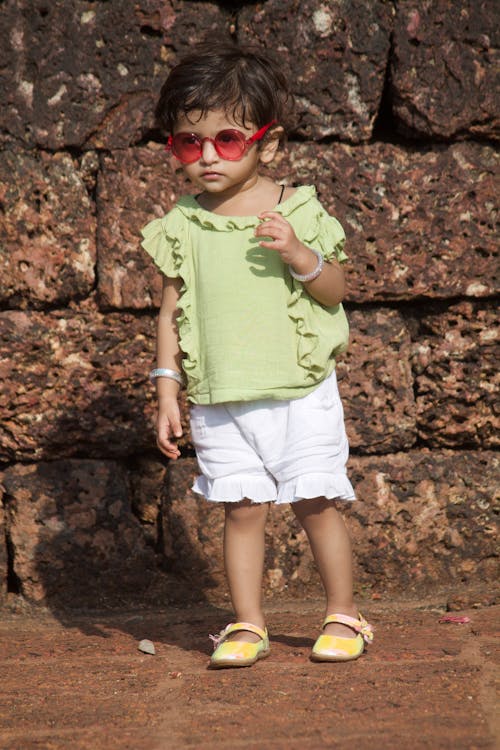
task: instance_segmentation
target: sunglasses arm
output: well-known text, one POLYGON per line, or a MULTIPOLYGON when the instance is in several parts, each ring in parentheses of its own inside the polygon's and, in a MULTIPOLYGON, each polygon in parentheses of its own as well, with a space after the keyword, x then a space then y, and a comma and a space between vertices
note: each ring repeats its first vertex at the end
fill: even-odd
POLYGON ((270 128, 277 123, 276 119, 271 121, 271 122, 265 125, 261 128, 252 136, 246 140, 246 145, 249 146, 263 137, 268 130, 270 128))

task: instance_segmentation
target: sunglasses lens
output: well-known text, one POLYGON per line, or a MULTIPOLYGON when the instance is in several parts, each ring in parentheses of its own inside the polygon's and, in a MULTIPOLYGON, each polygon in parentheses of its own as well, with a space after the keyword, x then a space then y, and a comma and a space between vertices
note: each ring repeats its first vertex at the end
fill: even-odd
POLYGON ((172 140, 172 152, 181 162, 186 163, 194 162, 201 157, 201 143, 198 137, 193 134, 181 132, 175 135, 172 140))
POLYGON ((206 138, 202 140, 197 135, 185 132, 181 132, 174 135, 171 141, 171 149, 173 154, 182 162, 186 164, 192 163, 198 160, 202 155, 203 148, 202 143, 205 141, 212 141, 218 154, 221 158, 229 160, 239 160, 244 154, 246 147, 246 140, 244 134, 237 130, 229 129, 218 132, 214 139, 206 138))
POLYGON ((220 157, 229 160, 237 160, 241 158, 245 150, 246 145, 245 136, 237 130, 227 129, 219 132, 215 138, 215 147, 220 157))

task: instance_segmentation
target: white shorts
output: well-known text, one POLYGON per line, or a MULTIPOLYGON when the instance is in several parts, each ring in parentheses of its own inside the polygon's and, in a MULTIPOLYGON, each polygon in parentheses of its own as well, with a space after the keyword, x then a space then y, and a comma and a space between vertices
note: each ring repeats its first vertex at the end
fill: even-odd
POLYGON ((223 502, 237 502, 245 498, 257 503, 264 502, 288 503, 307 498, 324 497, 331 499, 355 500, 354 490, 346 475, 348 444, 344 423, 343 410, 338 389, 335 371, 313 391, 303 398, 282 401, 263 400, 212 405, 191 405, 191 430, 201 474, 196 480, 192 488, 209 500, 223 502))

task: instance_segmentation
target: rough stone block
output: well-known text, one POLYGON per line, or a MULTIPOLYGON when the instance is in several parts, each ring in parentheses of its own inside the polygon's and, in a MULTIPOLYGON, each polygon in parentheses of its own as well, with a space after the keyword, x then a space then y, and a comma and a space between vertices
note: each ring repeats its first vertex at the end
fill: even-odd
MULTIPOLYGON (((156 450, 154 427, 156 404, 155 390, 148 381, 148 374, 154 362, 156 322, 148 317, 137 319, 130 315, 102 315, 88 308, 77 313, 60 312, 49 314, 8 311, 0 314, 0 407, 2 414, 0 429, 0 460, 37 460, 76 456, 100 457, 132 456, 139 452, 156 450)), ((189 421, 186 397, 184 391, 181 395, 181 422, 184 434, 179 443, 181 447, 189 447, 189 421)), ((138 500, 138 516, 147 515, 143 521, 152 522, 151 509, 139 510, 144 500, 138 500)))
POLYGON ((352 142, 368 140, 371 136, 383 90, 394 12, 392 5, 381 0, 368 3, 357 0, 346 0, 341 3, 325 3, 318 0, 301 0, 292 6, 279 0, 268 0, 268 2, 244 7, 238 14, 238 38, 240 42, 260 44, 275 52, 291 84, 296 100, 297 132, 311 138, 320 138, 333 135, 352 142))
POLYGON ((347 236, 346 251, 351 261, 347 266, 348 300, 360 303, 428 297, 435 298, 463 296, 482 297, 498 293, 498 231, 496 218, 498 155, 491 147, 482 144, 462 143, 446 147, 412 148, 379 142, 367 146, 295 144, 277 160, 276 175, 290 184, 315 184, 327 209, 341 221, 347 236))
MULTIPOLYGON (((0 314, 0 367, 2 420, 0 456, 2 460, 36 460, 75 456, 102 457, 131 456, 138 452, 156 449, 153 427, 155 392, 146 379, 154 359, 155 320, 114 313, 107 316, 88 310, 69 316, 63 312, 47 314, 9 311, 0 314)), ((413 348, 405 321, 396 310, 350 311, 351 346, 339 360, 338 371, 351 447, 356 453, 389 453, 414 446, 418 435, 428 444, 455 447, 466 445, 493 447, 496 443, 495 379, 496 381, 494 311, 463 303, 445 314, 439 313, 412 322, 413 348), (413 395, 414 385, 409 363, 412 356, 416 377, 418 418, 413 395)), ((182 402, 183 437, 180 443, 185 450, 191 447, 185 393, 182 402)))
POLYGON ((140 520, 144 534, 151 546, 156 549, 163 544, 160 528, 161 518, 162 494, 167 472, 167 458, 163 459, 162 454, 158 451, 156 460, 148 457, 134 457, 127 462, 131 492, 131 505, 134 515, 140 520))
POLYGON ((140 246, 140 229, 151 220, 162 216, 170 210, 179 196, 190 191, 184 178, 177 175, 170 165, 170 161, 161 145, 152 143, 147 147, 131 149, 114 153, 102 158, 102 170, 99 176, 97 205, 99 213, 98 240, 98 288, 100 305, 104 308, 144 309, 159 305, 162 285, 161 274, 150 258, 140 246))
POLYGON ((33 602, 50 601, 77 608, 90 604, 99 606, 119 603, 136 595, 140 597, 154 573, 155 561, 153 552, 146 544, 139 522, 131 513, 126 471, 116 462, 72 460, 29 465, 15 465, 8 468, 3 474, 4 495, 7 517, 7 534, 12 548, 14 572, 20 582, 22 595, 33 602))
POLYGON ((128 314, 102 316, 94 311, 83 310, 76 315, 66 311, 48 314, 13 311, 0 313, 0 405, 3 417, 0 428, 0 459, 30 461, 74 456, 101 457, 129 456, 155 445, 153 429, 153 404, 154 390, 146 379, 154 358, 154 321, 150 318, 136 318, 128 314))
POLYGON ((500 379, 498 367, 500 356, 498 318, 496 305, 480 307, 478 303, 462 302, 443 311, 439 310, 422 316, 418 322, 419 334, 413 350, 413 365, 415 380, 418 434, 428 445, 458 448, 464 446, 479 448, 494 448, 500 446, 500 423, 498 394, 500 389, 500 379))
POLYGON ((81 169, 69 155, 26 152, 15 148, 6 148, 0 155, 0 201, 2 205, 3 220, 0 231, 0 300, 5 307, 40 307, 47 304, 62 304, 91 293, 95 280, 94 268, 96 260, 95 231, 96 226, 94 205, 88 193, 84 180, 88 178, 88 169, 81 169))
POLYGON ((351 340, 348 351, 339 358, 338 366, 339 388, 344 405, 346 425, 351 449, 361 453, 388 453, 409 448, 416 442, 416 418, 412 376, 410 364, 411 344, 409 332, 403 319, 397 311, 380 309, 376 311, 355 310, 349 313, 351 340))
MULTIPOLYGON (((476 581, 495 580, 498 574, 498 559, 495 538, 495 507, 498 500, 499 458, 494 452, 411 451, 383 457, 352 457, 348 468, 358 499, 353 503, 342 503, 338 506, 344 515, 352 537, 358 590, 412 590, 431 583, 452 583, 457 580, 476 581)), ((223 509, 193 494, 190 487, 198 469, 194 459, 181 459, 170 467, 163 514, 172 536, 167 554, 176 561, 176 569, 203 589, 205 580, 225 590, 222 551, 223 509)), ((271 507, 266 532, 266 557, 265 590, 320 591, 320 585, 306 537, 288 506, 271 507)))
POLYGON ((8 564, 7 543, 5 517, 5 511, 3 503, 3 489, 1 484, 2 476, 0 473, 0 603, 4 601, 7 595, 8 583, 8 564))
POLYGON ((84 0, 53 0, 49 3, 33 3, 26 0, 8 0, 1 5, 0 14, 1 86, 5 92, 3 114, 0 123, 3 130, 18 138, 52 149, 67 147, 122 148, 142 138, 147 130, 154 126, 153 109, 160 86, 178 55, 205 38, 229 36, 227 14, 213 3, 204 2, 194 3, 177 0, 117 0, 95 3, 84 0))
POLYGON ((223 505, 203 501, 191 491, 191 486, 198 471, 196 459, 182 458, 174 462, 170 462, 165 489, 162 498, 162 512, 164 552, 174 572, 186 579, 190 580, 194 586, 205 587, 224 586, 224 568, 222 556, 222 539, 224 520, 223 505))
POLYGON ((368 586, 385 590, 411 590, 423 583, 452 583, 456 581, 498 581, 498 551, 496 541, 496 519, 500 473, 499 456, 493 452, 456 451, 436 450, 401 453, 383 457, 355 457, 350 461, 350 474, 358 499, 345 513, 352 537, 357 570, 357 579, 368 586))
MULTIPOLYGON (((108 147, 122 147, 139 134, 148 121, 143 111, 152 111, 151 91, 154 86, 155 61, 160 62, 161 40, 159 36, 141 32, 139 20, 134 12, 134 3, 129 0, 107 3, 91 3, 79 0, 56 0, 50 3, 8 2, 3 4, 3 45, 9 58, 4 81, 8 94, 2 126, 16 137, 52 149, 89 144, 108 147)), ((172 15, 171 3, 166 5, 172 15)))
POLYGON ((411 0, 399 0, 396 5, 397 11, 394 32, 394 49, 391 61, 391 92, 393 99, 393 111, 397 118, 400 130, 407 135, 430 138, 499 137, 498 82, 498 6, 495 0, 483 0, 479 3, 468 0, 452 3, 442 0, 426 3, 416 3, 411 0))

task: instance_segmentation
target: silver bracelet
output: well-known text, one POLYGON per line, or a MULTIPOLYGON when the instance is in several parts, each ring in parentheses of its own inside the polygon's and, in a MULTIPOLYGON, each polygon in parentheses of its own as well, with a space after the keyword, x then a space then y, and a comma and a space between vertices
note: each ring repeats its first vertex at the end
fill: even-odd
POLYGON ((149 376, 150 382, 155 383, 157 377, 164 377, 172 379, 181 385, 185 384, 181 373, 175 370, 166 368, 155 368, 150 372, 149 376))
POLYGON ((307 282, 311 281, 315 279, 319 276, 322 271, 324 264, 324 260, 322 254, 318 251, 311 248, 310 249, 316 256, 318 260, 317 266, 314 270, 307 274, 301 275, 296 273, 290 265, 289 267, 289 271, 292 277, 296 280, 300 282, 307 282))

